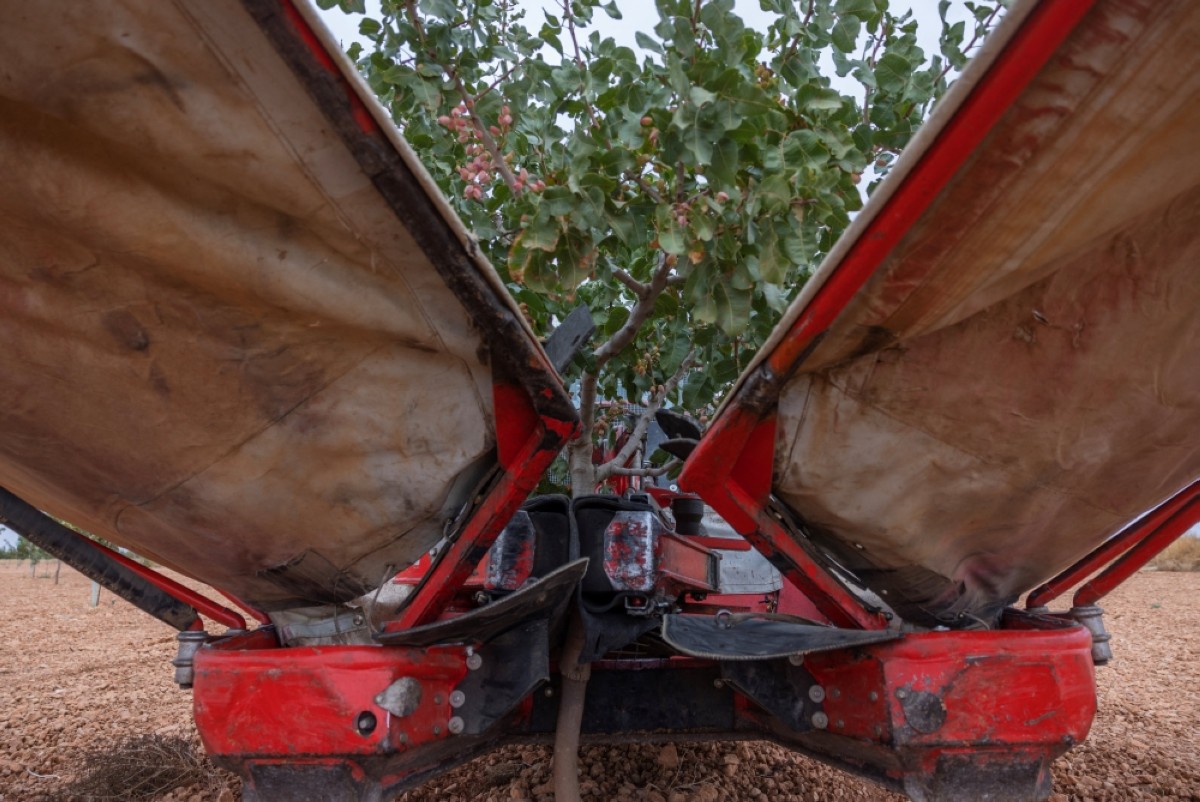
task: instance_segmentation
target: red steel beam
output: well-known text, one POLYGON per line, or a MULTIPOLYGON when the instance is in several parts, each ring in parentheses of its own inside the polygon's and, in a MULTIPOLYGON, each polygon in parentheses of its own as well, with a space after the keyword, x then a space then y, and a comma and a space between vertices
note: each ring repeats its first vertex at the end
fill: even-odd
POLYGON ((246 630, 247 626, 245 619, 239 614, 144 565, 100 543, 93 541, 93 545, 112 559, 135 573, 164 592, 189 605, 203 615, 232 629, 246 630))
POLYGON ((538 416, 523 389, 515 385, 497 383, 494 387, 494 408, 501 475, 467 522, 458 537, 445 549, 422 579, 396 620, 387 625, 388 631, 416 627, 436 620, 486 555, 495 538, 534 488, 561 448, 577 430, 579 424, 538 416))
POLYGON ((1077 591, 1073 600, 1073 606, 1082 607, 1096 604, 1100 599, 1139 570, 1165 548, 1184 534, 1200 520, 1200 499, 1194 491, 1193 485, 1193 491, 1187 503, 1159 527, 1096 577, 1077 591))
POLYGON ((1043 607, 1140 543, 1150 537, 1200 496, 1200 481, 1197 481, 1115 535, 1082 559, 1030 593, 1026 603, 1027 608, 1043 607))

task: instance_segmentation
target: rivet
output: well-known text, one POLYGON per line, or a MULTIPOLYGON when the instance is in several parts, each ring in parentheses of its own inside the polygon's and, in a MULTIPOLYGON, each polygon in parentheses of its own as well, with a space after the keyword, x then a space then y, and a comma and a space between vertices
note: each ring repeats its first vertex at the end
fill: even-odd
POLYGON ((905 689, 901 688, 895 692, 896 697, 901 700, 907 698, 907 693, 905 689))
POLYGON ((465 695, 462 691, 456 690, 451 693, 449 698, 450 706, 457 709, 465 703, 466 699, 465 695))
POLYGON ((826 729, 828 726, 828 716, 823 712, 817 711, 819 712, 814 713, 811 720, 813 725, 816 729, 826 729))
POLYGON ((836 728, 840 729, 844 728, 844 721, 840 719, 836 721, 836 728))
POLYGON ((436 736, 441 734, 441 727, 437 725, 435 725, 432 729, 432 733, 436 736))
POLYGON ((460 717, 456 716, 449 719, 448 726, 449 732, 456 735, 462 733, 465 727, 464 720, 460 717))
POLYGON ((472 671, 477 670, 482 666, 482 658, 479 654, 473 653, 468 655, 466 662, 467 668, 472 671))
POLYGON ((793 654, 788 657, 789 663, 794 666, 799 666, 803 665, 804 661, 804 654, 793 654))
POLYGON ((878 695, 876 691, 871 691, 868 696, 869 701, 873 702, 878 701, 878 695))
POLYGON ((840 690, 837 688, 832 688, 829 693, 831 697, 835 699, 840 698, 840 690))
POLYGON ((819 685, 809 686, 808 693, 809 698, 815 703, 821 703, 825 698, 825 691, 823 687, 819 685))
POLYGON ((722 679, 718 678, 719 679, 714 679, 713 684, 714 688, 719 689, 724 689, 724 683, 722 679))

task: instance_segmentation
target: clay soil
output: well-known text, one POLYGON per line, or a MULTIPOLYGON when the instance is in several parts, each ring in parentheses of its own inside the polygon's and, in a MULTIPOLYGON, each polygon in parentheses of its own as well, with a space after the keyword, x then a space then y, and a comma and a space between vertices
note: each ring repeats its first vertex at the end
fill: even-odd
MULTIPOLYGON (((45 567, 32 579, 27 567, 0 563, 0 802, 68 801, 70 786, 87 768, 83 755, 115 747, 133 736, 151 734, 196 741, 189 695, 172 684, 173 631, 106 593, 96 608, 88 606, 89 581, 64 567, 57 585, 45 567)), ((1099 712, 1088 741, 1055 763, 1055 800, 1200 799, 1200 573, 1143 572, 1105 601, 1116 660, 1098 672, 1099 712)), ((580 760, 586 801, 715 802, 728 800, 900 800, 897 796, 775 746, 761 743, 716 743, 695 745, 586 747, 580 760)), ((507 748, 467 765, 401 797, 407 802, 490 800, 549 800, 550 752, 542 747, 507 748)), ((240 783, 232 776, 210 768, 202 781, 159 795, 161 802, 232 802, 240 798, 240 783)))

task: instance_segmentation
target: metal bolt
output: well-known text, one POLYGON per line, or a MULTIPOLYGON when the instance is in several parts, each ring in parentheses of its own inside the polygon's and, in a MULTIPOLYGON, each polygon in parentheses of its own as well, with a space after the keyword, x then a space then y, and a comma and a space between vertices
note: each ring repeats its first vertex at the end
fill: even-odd
POLYGON ((445 700, 444 696, 439 693, 434 696, 433 700, 435 705, 439 706, 443 704, 445 700))
POLYGON ((878 701, 878 695, 876 691, 871 691, 868 696, 869 701, 873 702, 878 701))
POLYGON ((799 666, 803 665, 804 661, 804 654, 793 654, 788 657, 788 661, 791 665, 795 666, 799 666))
POLYGON ((450 706, 457 709, 465 703, 466 699, 465 695, 462 691, 456 690, 451 692, 449 699, 450 706))
POLYGON ((820 703, 824 700, 826 695, 823 687, 819 685, 809 686, 808 693, 809 698, 815 703, 820 703))
POLYGON ((831 698, 835 699, 840 698, 841 694, 839 688, 833 688, 829 691, 831 698))
POLYGON ((455 716, 448 721, 448 729, 451 734, 461 734, 463 731, 465 726, 464 721, 461 717, 455 716))
POLYGON ((723 689, 725 684, 723 680, 719 678, 713 680, 713 684, 714 688, 719 689, 723 689))
POLYGON ((823 712, 817 711, 819 712, 814 713, 811 720, 814 728, 823 730, 828 727, 828 716, 823 712))
POLYGON ((835 727, 839 729, 845 728, 844 727, 844 721, 840 719, 839 718, 836 722, 835 727))
POLYGON ((903 688, 901 688, 896 690, 895 694, 898 699, 903 700, 907 697, 907 691, 903 688))
POLYGON ((441 727, 437 725, 435 725, 432 729, 432 733, 436 736, 441 734, 441 727))
POLYGON ((552 698, 554 695, 554 689, 551 687, 546 687, 543 692, 546 698, 552 698))
POLYGON ((355 626, 361 626, 365 623, 365 618, 360 614, 355 614, 352 620, 355 626))
POLYGON ((472 653, 467 656, 466 665, 469 670, 477 670, 483 665, 482 657, 478 654, 472 653))

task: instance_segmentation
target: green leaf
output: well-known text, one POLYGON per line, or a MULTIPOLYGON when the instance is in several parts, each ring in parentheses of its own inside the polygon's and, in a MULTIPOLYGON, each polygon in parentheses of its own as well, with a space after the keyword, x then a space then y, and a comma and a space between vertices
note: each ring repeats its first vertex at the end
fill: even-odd
POLYGON ((763 211, 768 214, 776 214, 786 211, 790 204, 792 194, 787 180, 783 174, 775 173, 765 178, 758 187, 758 193, 762 206, 763 211))
POLYGON ((644 49, 660 55, 664 53, 663 49, 659 43, 641 31, 635 31, 635 40, 637 45, 644 49))
POLYGON ((657 233, 660 247, 666 253, 678 256, 685 254, 687 250, 687 244, 683 230, 675 219, 673 209, 670 204, 660 204, 656 211, 657 233))
POLYGON ((855 16, 843 16, 838 19, 831 32, 831 40, 834 46, 840 50, 847 53, 854 51, 861 28, 861 21, 855 16))
POLYGON ((727 284, 719 283, 713 289, 713 298, 716 308, 716 325, 728 336, 735 336, 744 330, 749 321, 751 309, 752 293, 748 290, 738 290, 727 284))
POLYGON ((554 186, 546 189, 542 194, 540 209, 544 210, 551 215, 562 216, 570 214, 576 204, 575 194, 568 188, 561 186, 554 186))
POLYGON ((738 161, 738 147, 735 141, 728 138, 724 138, 716 143, 712 153, 711 164, 706 172, 706 176, 714 190, 721 191, 734 187, 737 183, 738 161))
POLYGON ((888 53, 879 59, 874 71, 879 88, 885 92, 894 93, 899 93, 903 91, 912 72, 912 65, 907 59, 894 53, 888 53))

